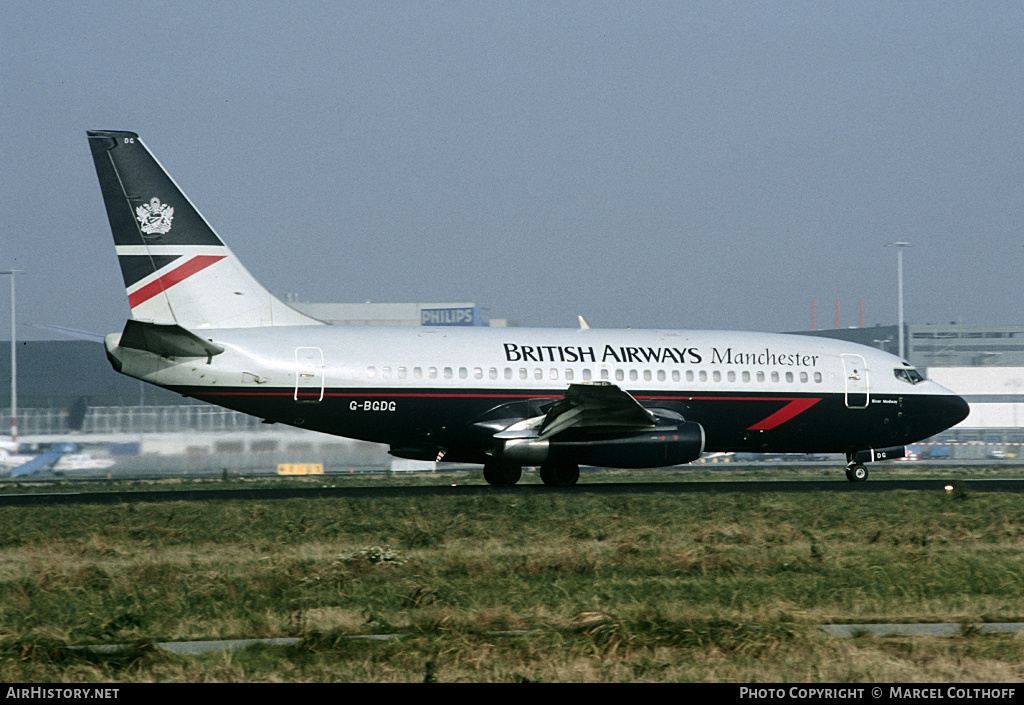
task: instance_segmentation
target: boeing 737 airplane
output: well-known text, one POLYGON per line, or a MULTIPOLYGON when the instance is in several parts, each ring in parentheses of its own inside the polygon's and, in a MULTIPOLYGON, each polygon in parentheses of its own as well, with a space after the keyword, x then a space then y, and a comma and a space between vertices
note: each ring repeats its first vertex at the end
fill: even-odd
POLYGON ((903 446, 939 433, 967 417, 965 400, 923 376, 904 360, 872 348, 824 338, 750 332, 563 329, 332 326, 299 313, 273 296, 250 275, 134 132, 89 131, 89 140, 132 315, 121 332, 106 336, 106 352, 116 371, 191 397, 283 424, 389 445, 391 454, 402 458, 483 464, 487 483, 510 486, 520 479, 522 466, 538 466, 547 485, 566 486, 577 483, 580 464, 618 468, 668 467, 692 462, 707 452, 846 453, 849 479, 866 480, 865 462, 903 456, 903 446))

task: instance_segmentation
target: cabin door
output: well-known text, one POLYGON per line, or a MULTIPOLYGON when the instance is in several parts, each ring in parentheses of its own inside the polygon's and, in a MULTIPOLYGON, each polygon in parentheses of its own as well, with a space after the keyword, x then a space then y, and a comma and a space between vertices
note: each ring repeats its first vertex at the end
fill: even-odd
POLYGON ((323 400, 324 394, 324 357, 321 349, 317 347, 298 347, 295 351, 296 377, 294 397, 295 401, 317 403, 323 400))
POLYGON ((869 401, 869 379, 867 366, 863 357, 855 354, 842 354, 844 368, 845 390, 845 403, 848 408, 867 408, 869 401))

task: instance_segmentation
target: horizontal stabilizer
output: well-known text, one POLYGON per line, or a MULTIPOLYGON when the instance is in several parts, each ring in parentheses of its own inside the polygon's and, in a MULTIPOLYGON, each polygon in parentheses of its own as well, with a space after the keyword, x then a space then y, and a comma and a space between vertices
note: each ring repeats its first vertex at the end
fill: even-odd
POLYGON ((51 331, 74 338, 102 343, 106 339, 104 334, 57 326, 41 324, 35 324, 34 327, 51 331))
POLYGON ((175 324, 161 324, 132 320, 128 320, 122 333, 119 344, 123 347, 146 351, 167 357, 211 357, 224 352, 224 348, 189 331, 175 324))

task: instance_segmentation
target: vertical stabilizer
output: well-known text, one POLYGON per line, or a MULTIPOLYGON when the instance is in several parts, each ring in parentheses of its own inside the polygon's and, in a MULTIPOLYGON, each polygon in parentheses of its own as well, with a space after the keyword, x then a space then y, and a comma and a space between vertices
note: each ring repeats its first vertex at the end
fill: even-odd
POLYGON ((187 329, 303 325, 313 325, 321 323, 288 307, 259 284, 231 252, 135 133, 115 131, 88 131, 89 140, 133 318, 140 321, 164 324, 176 324, 187 329))

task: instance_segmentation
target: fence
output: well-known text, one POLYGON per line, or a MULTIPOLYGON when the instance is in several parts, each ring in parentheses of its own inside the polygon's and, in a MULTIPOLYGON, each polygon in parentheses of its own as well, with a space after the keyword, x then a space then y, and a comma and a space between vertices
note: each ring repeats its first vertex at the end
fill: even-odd
MULTIPOLYGON (((259 419, 243 413, 206 405, 176 405, 172 406, 108 407, 88 407, 79 432, 83 434, 116 433, 128 433, 219 432, 258 431, 268 427, 259 419)), ((18 431, 20 436, 60 434, 69 432, 69 413, 64 409, 28 408, 18 410, 18 431)), ((10 423, 10 408, 6 408, 2 418, 10 423)))

